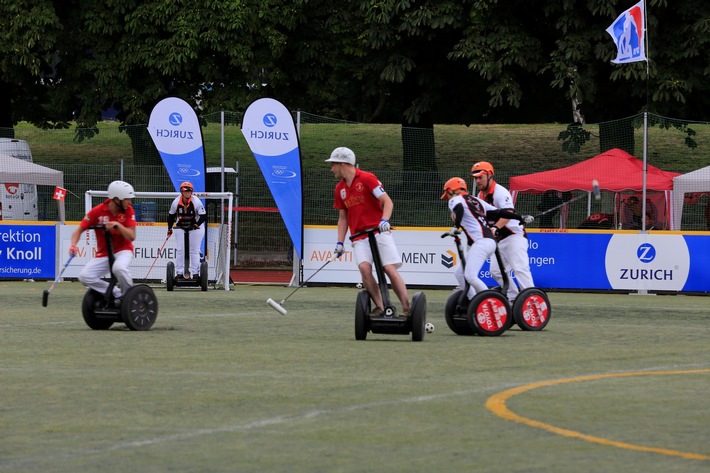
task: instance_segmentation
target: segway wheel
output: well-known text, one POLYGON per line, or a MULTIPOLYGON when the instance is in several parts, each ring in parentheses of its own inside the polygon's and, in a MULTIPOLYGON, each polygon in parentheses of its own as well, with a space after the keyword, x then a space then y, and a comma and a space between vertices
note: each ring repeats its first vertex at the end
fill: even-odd
POLYGON ((513 316, 510 304, 505 296, 498 292, 489 290, 478 293, 473 299, 468 307, 467 318, 470 326, 478 335, 487 336, 498 336, 505 332, 509 326, 509 318, 513 316))
POLYGON ((139 331, 147 331, 153 326, 158 314, 158 302, 153 291, 149 286, 143 285, 137 285, 131 287, 123 296, 121 307, 121 317, 130 330, 139 331))
POLYGON ((411 317, 411 338, 413 342, 423 341, 425 335, 426 315, 427 303, 425 294, 422 292, 417 292, 412 296, 411 317))
POLYGON ((208 264, 206 261, 202 261, 200 265, 200 281, 201 291, 205 292, 206 291, 208 290, 208 273, 209 271, 208 264))
POLYGON ((464 291, 460 289, 452 293, 447 300, 445 307, 445 320, 449 329, 458 335, 465 336, 471 336, 476 334, 469 324, 465 312, 462 312, 458 307, 460 298, 464 291))
POLYGON ((543 291, 537 288, 528 288, 521 292, 516 298, 513 307, 513 314, 515 321, 523 331, 541 331, 548 323, 552 312, 550 303, 547 294, 543 291))
POLYGON ((173 290, 175 282, 175 266, 173 262, 168 262, 167 264, 166 273, 166 277, 167 291, 171 292, 173 290))
POLYGON ((98 306, 104 303, 104 296, 92 289, 89 289, 85 294, 82 303, 82 314, 85 322, 92 330, 108 330, 114 322, 111 320, 96 318, 95 310, 98 306))
POLYGON ((363 290, 358 293, 356 301, 355 318, 355 336, 356 340, 365 340, 369 329, 369 315, 371 308, 369 293, 365 290, 363 290))

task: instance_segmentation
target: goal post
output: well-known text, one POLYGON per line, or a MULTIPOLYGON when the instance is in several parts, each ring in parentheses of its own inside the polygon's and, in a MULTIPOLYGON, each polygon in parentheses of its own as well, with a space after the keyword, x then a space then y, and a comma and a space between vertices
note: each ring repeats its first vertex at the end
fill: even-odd
MULTIPOLYGON (((173 200, 181 194, 174 192, 136 192, 132 204, 136 212, 137 228, 134 244, 134 259, 131 265, 132 276, 135 280, 156 281, 162 282, 166 280, 167 263, 176 259, 176 237, 167 238, 167 222, 168 212, 173 200)), ((205 206, 208 214, 206 231, 201 252, 208 265, 209 272, 208 281, 216 286, 222 286, 226 291, 230 290, 230 262, 232 227, 233 192, 195 192, 193 195, 201 200, 205 206)), ((90 190, 85 192, 85 202, 86 212, 107 198, 107 191, 96 191, 90 190)))

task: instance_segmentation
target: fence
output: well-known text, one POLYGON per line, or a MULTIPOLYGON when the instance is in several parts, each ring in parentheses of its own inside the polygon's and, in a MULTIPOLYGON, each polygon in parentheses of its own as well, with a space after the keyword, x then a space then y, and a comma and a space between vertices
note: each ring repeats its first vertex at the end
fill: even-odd
MULTIPOLYGON (((664 170, 683 174, 710 165, 710 123, 679 121, 651 115, 647 138, 643 136, 641 114, 618 121, 580 127, 558 124, 536 125, 436 125, 433 131, 392 125, 351 123, 295 112, 299 128, 304 180, 304 220, 306 224, 335 225, 338 213, 332 208, 332 194, 335 182, 324 161, 335 146, 349 146, 355 150, 360 165, 378 176, 395 203, 393 224, 397 226, 450 226, 446 206, 439 198, 443 183, 453 175, 467 178, 471 165, 480 159, 492 162, 496 169, 496 180, 507 188, 511 177, 576 164, 612 147, 619 147, 638 157, 642 157, 644 137, 648 140, 647 163, 664 170)), ((24 124, 14 129, 15 138, 28 141, 35 162, 64 172, 65 186, 70 193, 66 201, 66 220, 79 220, 84 214, 83 194, 86 189, 104 190, 111 181, 120 178, 132 183, 137 190, 148 192, 173 192, 172 184, 146 131, 146 125, 127 127, 105 121, 92 130, 40 130, 24 124)), ((239 129, 241 113, 223 112, 202 117, 207 167, 233 167, 239 174, 227 174, 224 191, 235 192, 237 206, 257 209, 275 207, 274 201, 239 129)), ((238 265, 288 265, 291 254, 288 233, 276 212, 244 211, 237 214, 235 249, 238 265)), ((681 229, 686 230, 708 230, 708 193, 700 193, 686 198, 681 229)), ((44 220, 58 219, 51 189, 41 185, 38 189, 39 217, 44 220)), ((573 228, 581 226, 589 214, 586 200, 581 199, 572 203, 567 211, 566 227, 573 228)), ((517 205, 520 213, 538 213, 539 195, 521 195, 517 205)), ((613 213, 618 202, 610 195, 604 195, 593 211, 613 213)), ((164 221, 168 209, 156 207, 157 221, 164 221)), ((221 191, 221 183, 212 178, 212 191, 221 191)), ((219 209, 209 210, 215 217, 219 209)))

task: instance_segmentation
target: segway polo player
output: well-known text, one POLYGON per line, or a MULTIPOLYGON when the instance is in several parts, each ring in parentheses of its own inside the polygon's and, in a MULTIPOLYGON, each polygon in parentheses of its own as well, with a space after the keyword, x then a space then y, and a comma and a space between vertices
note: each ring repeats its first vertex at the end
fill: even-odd
MULTIPOLYGON (((206 210, 201 200, 193 195, 194 186, 189 182, 183 182, 180 187, 181 194, 172 202, 169 212, 167 224, 169 237, 173 234, 173 225, 175 226, 176 248, 177 248, 175 266, 176 277, 175 281, 178 285, 185 281, 195 281, 200 282, 204 279, 206 288, 207 275, 206 270, 206 263, 201 262, 200 249, 205 233, 203 224, 206 220, 206 210)), ((171 289, 171 279, 169 274, 168 288, 171 289)))

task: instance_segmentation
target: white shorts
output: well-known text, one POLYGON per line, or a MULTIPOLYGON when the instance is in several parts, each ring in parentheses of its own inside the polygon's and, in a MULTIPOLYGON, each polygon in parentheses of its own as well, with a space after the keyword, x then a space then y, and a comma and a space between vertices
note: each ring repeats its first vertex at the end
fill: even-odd
MULTIPOLYGON (((382 265, 384 266, 393 265, 399 269, 402 265, 401 255, 398 251, 391 233, 377 233, 375 236, 382 265)), ((354 258, 358 266, 364 262, 368 262, 374 265, 372 254, 369 242, 369 238, 363 238, 352 243, 354 258)))

